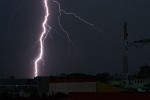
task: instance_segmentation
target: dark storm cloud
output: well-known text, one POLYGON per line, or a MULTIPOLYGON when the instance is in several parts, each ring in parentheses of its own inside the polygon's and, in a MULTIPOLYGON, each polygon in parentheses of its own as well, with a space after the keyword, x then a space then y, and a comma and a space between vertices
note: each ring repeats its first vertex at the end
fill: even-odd
MULTIPOLYGON (((123 44, 123 23, 128 22, 129 43, 133 42, 132 41, 144 38, 149 38, 150 26, 149 24, 150 20, 149 6, 150 2, 149 0, 57 0, 60 2, 62 9, 63 9, 69 12, 74 12, 86 20, 94 24, 102 32, 97 32, 92 28, 84 23, 71 16, 67 16, 63 14, 61 18, 61 22, 64 28, 70 33, 70 37, 74 43, 75 47, 71 45, 68 50, 68 41, 60 36, 53 30, 52 33, 54 40, 52 43, 49 35, 45 42, 45 69, 41 68, 42 73, 46 72, 46 75, 66 72, 67 73, 76 72, 80 72, 96 74, 104 71, 113 72, 122 72, 122 66, 123 44)), ((43 18, 43 7, 40 0, 1 0, 0 3, 1 18, 0 41, 0 71, 1 75, 4 74, 4 76, 16 75, 16 70, 18 65, 19 75, 22 77, 32 77, 34 69, 33 66, 33 62, 38 52, 38 42, 39 34, 42 30, 41 29, 41 25, 43 18), (10 22, 11 30, 11 46, 9 43, 9 38, 8 23, 11 17, 13 12, 21 2, 24 2, 15 15, 11 23, 10 22)), ((132 73, 137 72, 139 67, 145 63, 149 63, 150 59, 149 53, 150 47, 148 44, 147 46, 138 49, 134 47, 129 48, 129 72, 132 73)), ((51 11, 49 22, 50 25, 58 30, 61 35, 66 36, 60 29, 57 22, 58 10, 58 6, 50 1, 49 3, 51 11)))

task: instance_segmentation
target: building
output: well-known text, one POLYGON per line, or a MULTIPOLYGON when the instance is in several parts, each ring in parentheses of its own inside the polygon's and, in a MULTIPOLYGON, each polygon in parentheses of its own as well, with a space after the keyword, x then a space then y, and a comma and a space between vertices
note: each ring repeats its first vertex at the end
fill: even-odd
POLYGON ((144 66, 140 67, 140 72, 139 70, 138 76, 144 78, 150 78, 150 66, 147 65, 147 64, 144 66))
POLYGON ((14 97, 15 96, 21 96, 25 97, 23 96, 27 97, 31 95, 32 94, 35 89, 36 91, 36 82, 32 79, 0 79, 0 93, 1 97, 3 95, 10 95, 14 97))
POLYGON ((50 94, 54 94, 60 92, 67 94, 70 92, 96 92, 96 78, 94 77, 50 77, 50 81, 49 85, 50 83, 49 88, 50 94))
POLYGON ((99 81, 98 80, 96 86, 97 92, 106 93, 111 93, 109 92, 113 93, 118 92, 126 91, 126 90, 118 86, 117 88, 117 84, 115 87, 115 85, 103 83, 99 81))
POLYGON ((8 96, 6 95, 10 96, 15 97, 17 96, 18 97, 22 97, 37 96, 47 95, 49 92, 48 87, 49 89, 49 83, 48 79, 50 78, 47 77, 37 77, 33 79, 17 79, 13 78, 9 79, 0 79, 0 96, 8 96))
POLYGON ((145 88, 146 85, 150 84, 150 80, 147 78, 129 78, 129 81, 128 88, 134 89, 145 88))
POLYGON ((135 75, 129 76, 129 80, 128 85, 129 88, 134 89, 145 88, 145 86, 150 84, 150 66, 149 66, 146 64, 145 66, 141 66, 140 69, 140 70, 137 75, 135 75))

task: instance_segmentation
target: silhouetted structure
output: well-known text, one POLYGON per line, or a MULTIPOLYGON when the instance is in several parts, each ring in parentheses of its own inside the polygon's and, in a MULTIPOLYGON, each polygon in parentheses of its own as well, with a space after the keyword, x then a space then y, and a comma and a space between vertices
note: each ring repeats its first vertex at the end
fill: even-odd
POLYGON ((50 77, 50 79, 49 90, 51 95, 55 94, 59 92, 61 92, 67 94, 70 92, 96 92, 96 78, 94 77, 88 77, 84 76, 80 77, 69 77, 71 76, 67 77, 67 76, 65 77, 50 77))
POLYGON ((19 97, 24 97, 37 96, 48 95, 49 91, 49 78, 47 77, 37 77, 33 79, 17 79, 13 78, 9 79, 0 79, 0 96, 4 96, 19 97))
POLYGON ((123 61, 123 65, 125 77, 125 86, 129 85, 128 84, 128 43, 127 39, 128 35, 127 30, 127 23, 124 23, 124 50, 123 61))
POLYGON ((137 48, 142 47, 148 44, 149 42, 150 44, 150 38, 146 38, 148 39, 143 39, 132 42, 129 46, 135 46, 137 48))
POLYGON ((140 72, 139 70, 138 76, 142 78, 150 78, 150 66, 147 65, 147 64, 144 66, 140 67, 140 72))

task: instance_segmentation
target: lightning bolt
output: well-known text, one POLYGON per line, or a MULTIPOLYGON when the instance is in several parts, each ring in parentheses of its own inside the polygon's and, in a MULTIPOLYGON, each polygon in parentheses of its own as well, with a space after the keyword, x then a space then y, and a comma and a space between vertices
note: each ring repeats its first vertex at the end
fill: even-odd
POLYGON ((55 0, 51 0, 58 5, 59 13, 58 19, 58 23, 62 31, 66 34, 69 41, 70 42, 73 44, 69 36, 69 33, 62 27, 60 19, 62 14, 63 13, 67 15, 72 15, 79 20, 94 28, 96 31, 100 31, 95 27, 95 25, 85 20, 79 16, 74 13, 70 12, 66 12, 65 10, 61 9, 61 6, 59 2, 55 0))
MULTIPOLYGON (((43 59, 44 49, 44 40, 45 40, 47 36, 51 29, 52 30, 53 30, 57 32, 57 34, 63 37, 58 31, 54 29, 50 26, 47 24, 48 19, 49 15, 49 13, 48 0, 44 0, 45 15, 43 23, 42 22, 43 31, 40 36, 39 40, 40 44, 40 50, 39 54, 36 59, 34 63, 35 67, 34 77, 35 76, 36 78, 38 74, 38 70, 39 66, 38 65, 40 61, 43 61, 42 57, 43 59), (48 31, 47 29, 48 27, 48 31)), ((59 14, 58 17, 58 24, 61 30, 65 33, 67 38, 70 44, 71 43, 74 47, 74 45, 69 36, 69 33, 65 30, 61 24, 61 20, 60 19, 62 15, 62 13, 66 15, 71 15, 76 18, 80 21, 90 26, 96 30, 98 33, 99 31, 95 26, 95 25, 85 20, 79 16, 74 13, 70 12, 66 12, 65 10, 61 9, 61 6, 59 2, 55 0, 52 0, 52 2, 58 5, 59 14)), ((51 39, 53 40, 51 33, 50 35, 51 39)))
MULTIPOLYGON (((45 37, 47 34, 47 29, 46 31, 47 27, 46 29, 49 13, 48 2, 48 0, 44 0, 45 14, 46 14, 44 20, 42 24, 43 30, 43 32, 41 33, 39 41, 40 41, 40 52, 34 63, 35 65, 35 71, 34 76, 36 77, 38 74, 38 65, 39 61, 41 61, 43 57, 44 45, 44 39, 47 37, 45 37)), ((50 29, 52 28, 50 27, 49 27, 50 29)))

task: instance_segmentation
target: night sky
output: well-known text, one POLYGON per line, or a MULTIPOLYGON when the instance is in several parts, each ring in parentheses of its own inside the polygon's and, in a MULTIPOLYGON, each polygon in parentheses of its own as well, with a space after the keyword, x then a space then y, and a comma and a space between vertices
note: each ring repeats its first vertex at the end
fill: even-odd
MULTIPOLYGON (((58 5, 57 5, 49 0, 50 14, 48 24, 57 30, 59 34, 55 31, 51 31, 51 35, 53 36, 53 41, 49 34, 45 41, 45 45, 44 68, 41 64, 39 75, 54 75, 62 73, 82 73, 95 74, 103 72, 118 73, 122 73, 123 71, 123 30, 123 26, 124 22, 128 22, 128 31, 129 35, 128 39, 130 43, 134 41, 146 38, 150 38, 150 12, 149 14, 150 6, 150 0, 57 0, 61 5, 62 9, 68 12, 75 12, 79 16, 83 18, 87 21, 93 23, 99 31, 97 31, 88 25, 82 22, 70 15, 66 15, 62 14, 61 23, 64 29, 68 31, 73 44, 68 44, 68 40, 65 33, 62 32, 59 27, 57 18, 59 14, 58 13, 58 5)), ((11 76, 17 76, 17 69, 18 71, 18 75, 21 79, 26 77, 30 78, 34 76, 34 61, 39 51, 39 44, 38 40, 41 32, 42 32, 42 28, 41 24, 43 20, 44 15, 44 11, 42 3, 42 0, 0 0, 0 10, 1 14, 0 19, 0 75, 1 78, 7 78, 11 76)), ((132 74, 138 72, 140 66, 145 65, 146 63, 150 64, 150 44, 140 48, 135 48, 134 46, 129 48, 129 73, 132 74)))

